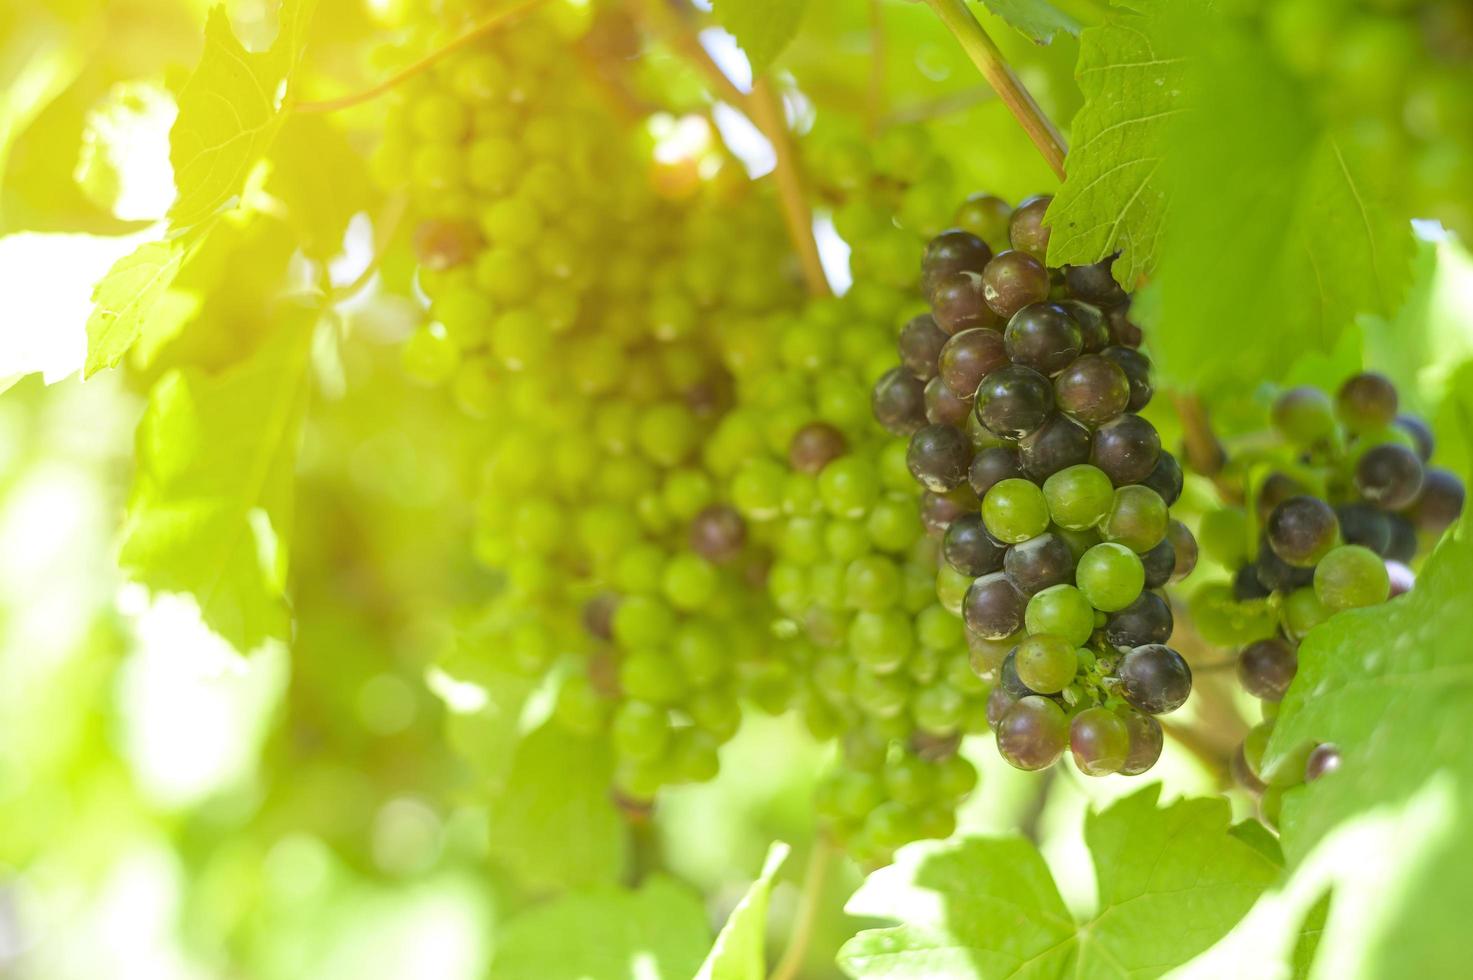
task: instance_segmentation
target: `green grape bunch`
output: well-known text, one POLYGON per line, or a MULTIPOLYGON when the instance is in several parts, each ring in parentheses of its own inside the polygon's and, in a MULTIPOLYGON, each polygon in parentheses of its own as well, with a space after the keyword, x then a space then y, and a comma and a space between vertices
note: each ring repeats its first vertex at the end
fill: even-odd
POLYGON ((1172 613, 1160 589, 1191 574, 1198 550, 1189 529, 1168 514, 1183 488, 1183 471, 1150 423, 1138 414, 1152 396, 1149 359, 1138 350, 1142 334, 1129 317, 1129 297, 1112 278, 1109 259, 1092 266, 1050 269, 1045 262, 1049 232, 1042 219, 1051 198, 1031 197, 1014 209, 995 197, 979 194, 962 205, 956 227, 933 238, 926 248, 920 282, 930 310, 908 320, 898 338, 901 364, 882 375, 872 391, 875 417, 894 435, 907 437, 906 466, 922 488, 926 531, 940 539, 943 560, 937 591, 945 608, 963 619, 973 668, 992 687, 987 712, 1002 758, 1025 771, 1048 768, 1069 749, 1079 772, 1094 776, 1143 773, 1155 765, 1164 734, 1154 716, 1179 709, 1191 692, 1191 669, 1171 646, 1172 613))
MULTIPOLYGON (((1218 481, 1246 503, 1207 513, 1201 525, 1204 553, 1234 573, 1232 583, 1205 586, 1192 601, 1198 627, 1210 641, 1239 645, 1237 672, 1243 689, 1263 703, 1266 717, 1248 737, 1233 764, 1241 782, 1260 793, 1259 763, 1277 708, 1298 671, 1297 646, 1312 629, 1337 612, 1376 605, 1413 588, 1414 567, 1424 549, 1459 518, 1466 491, 1458 476, 1430 463, 1436 447, 1430 428, 1417 416, 1399 411, 1399 394, 1389 378, 1366 371, 1347 378, 1334 397, 1311 385, 1281 391, 1271 406, 1273 441, 1259 442, 1228 461, 1218 481)), ((1306 777, 1319 775, 1328 759, 1338 758, 1333 747, 1326 747, 1307 763, 1306 777)))

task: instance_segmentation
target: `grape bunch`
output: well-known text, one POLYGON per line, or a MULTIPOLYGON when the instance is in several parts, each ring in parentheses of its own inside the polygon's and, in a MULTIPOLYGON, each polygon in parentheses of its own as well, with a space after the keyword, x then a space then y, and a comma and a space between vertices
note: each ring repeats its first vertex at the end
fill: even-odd
POLYGON ((1160 755, 1163 731, 1154 716, 1180 708, 1191 692, 1191 670, 1171 646, 1172 612, 1159 589, 1190 574, 1197 556, 1191 532, 1168 514, 1183 489, 1183 471, 1140 411, 1151 399, 1150 362, 1139 350, 1140 332, 1129 318, 1129 298, 1112 277, 1110 259, 1092 266, 1050 270, 1046 265, 1048 196, 1028 199, 1014 209, 985 194, 964 203, 956 227, 935 237, 926 248, 920 284, 931 309, 908 320, 898 338, 901 364, 882 375, 873 390, 873 412, 886 430, 909 439, 905 460, 912 477, 924 488, 922 510, 928 532, 940 538, 944 562, 936 585, 943 606, 963 619, 973 667, 993 687, 987 710, 1001 756, 1018 768, 1035 771, 1054 764, 1068 748, 1079 771, 1090 775, 1145 773, 1160 755))
MULTIPOLYGON (((1339 611, 1379 604, 1413 587, 1413 566, 1422 544, 1443 533, 1461 514, 1465 492, 1461 481, 1451 472, 1430 464, 1435 444, 1429 427, 1416 416, 1399 412, 1398 392, 1386 377, 1369 371, 1346 379, 1333 399, 1318 387, 1302 386, 1282 391, 1272 405, 1273 445, 1258 444, 1228 462, 1220 480, 1246 501, 1244 507, 1229 507, 1206 514, 1201 525, 1204 553, 1234 572, 1232 583, 1207 586, 1192 600, 1197 623, 1209 640, 1240 645, 1237 674, 1245 691, 1264 702, 1266 719, 1250 733, 1235 764, 1242 782, 1258 790, 1259 761, 1278 706, 1298 671, 1297 645, 1311 629, 1339 611)), ((1323 752, 1308 771, 1318 772, 1323 752)))
POLYGON ((1437 218, 1467 238, 1473 231, 1473 121, 1468 108, 1473 94, 1473 8, 1463 0, 1289 0, 1262 6, 1263 29, 1283 64, 1313 87, 1328 115, 1366 159, 1407 192, 1413 214, 1437 218))

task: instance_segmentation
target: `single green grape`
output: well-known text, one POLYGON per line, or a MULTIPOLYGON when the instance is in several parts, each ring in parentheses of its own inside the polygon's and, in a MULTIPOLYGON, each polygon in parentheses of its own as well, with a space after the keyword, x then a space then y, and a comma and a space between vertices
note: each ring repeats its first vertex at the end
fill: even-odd
POLYGON ((819 491, 824 504, 830 513, 838 517, 858 518, 863 516, 876 501, 880 491, 879 479, 869 460, 853 455, 848 455, 832 461, 826 465, 819 475, 819 491))
POLYGON ((1126 608, 1140 595, 1145 583, 1145 572, 1140 557, 1122 544, 1107 542, 1091 547, 1079 560, 1075 573, 1077 586, 1096 609, 1107 612, 1113 612, 1126 608))
POLYGON ((1367 548, 1357 545, 1342 545, 1331 550, 1316 566, 1314 576, 1314 592, 1325 608, 1333 612, 1379 604, 1386 601, 1390 592, 1389 576, 1383 560, 1367 548))
POLYGON ((1036 633, 1025 638, 1017 647, 1015 666, 1019 679, 1030 689, 1041 694, 1052 694, 1061 691, 1073 681, 1078 665, 1076 645, 1063 637, 1047 633, 1036 633))
POLYGON ((1050 519, 1049 509, 1042 490, 1028 479, 1010 478, 996 483, 987 491, 982 504, 983 521, 989 533, 999 540, 1011 544, 1020 543, 1043 533, 1048 527, 1050 519))
POLYGON ((1053 522, 1063 528, 1079 531, 1095 527, 1109 514, 1114 498, 1114 489, 1109 477, 1101 470, 1089 464, 1079 464, 1063 469, 1047 478, 1043 485, 1043 491, 1053 522))
POLYGON ((1140 555, 1149 551, 1165 539, 1169 519, 1167 506, 1157 491, 1142 485, 1126 485, 1115 490, 1109 513, 1101 524, 1101 533, 1106 540, 1121 543, 1140 555))
POLYGON ((1063 638, 1074 648, 1082 646, 1088 641, 1095 628, 1095 612, 1088 599, 1078 588, 1068 585, 1056 585, 1037 593, 1028 602, 1025 612, 1025 625, 1029 634, 1050 634, 1063 638))

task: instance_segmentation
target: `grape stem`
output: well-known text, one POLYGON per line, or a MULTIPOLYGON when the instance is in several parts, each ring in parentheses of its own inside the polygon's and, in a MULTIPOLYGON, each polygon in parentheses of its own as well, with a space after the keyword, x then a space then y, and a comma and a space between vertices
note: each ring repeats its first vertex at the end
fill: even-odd
POLYGON ((767 139, 773 148, 775 162, 773 174, 789 238, 800 263, 806 287, 811 296, 829 296, 831 291, 823 269, 813 232, 811 211, 808 205, 794 147, 780 100, 766 79, 755 79, 750 95, 742 91, 716 64, 682 16, 662 0, 647 0, 641 7, 651 28, 705 77, 718 97, 744 113, 767 139))
POLYGON ((1064 181, 1066 148, 1064 138, 1024 86, 995 43, 965 4, 965 0, 925 0, 955 38, 968 56, 1010 111, 1058 178, 1064 181))
POLYGON ((828 872, 835 856, 834 846, 821 836, 815 839, 805 871, 794 922, 785 950, 770 976, 769 980, 792 980, 799 975, 811 941, 828 872))
POLYGON ((1173 399, 1176 410, 1182 424, 1187 460, 1189 467, 1202 474, 1216 479, 1224 464, 1224 449, 1212 430, 1207 411, 1199 395, 1191 394, 1175 394, 1173 399))
POLYGON ((547 0, 521 0, 519 2, 491 13, 459 36, 384 80, 362 91, 327 100, 296 102, 288 106, 290 110, 302 113, 324 113, 354 106, 374 99, 409 79, 425 71, 446 57, 473 43, 541 4, 547 0))

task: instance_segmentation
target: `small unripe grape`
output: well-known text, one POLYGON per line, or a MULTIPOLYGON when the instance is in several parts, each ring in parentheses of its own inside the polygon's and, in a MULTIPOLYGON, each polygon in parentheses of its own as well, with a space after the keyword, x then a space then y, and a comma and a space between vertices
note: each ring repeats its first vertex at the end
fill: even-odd
POLYGON ((1276 506, 1269 516, 1266 533, 1268 543, 1278 557, 1296 567, 1312 567, 1337 543, 1339 524, 1334 510, 1320 498, 1306 495, 1299 495, 1288 499, 1276 506))
POLYGON ((1130 755, 1132 746, 1129 728, 1121 718, 1107 708, 1098 706, 1084 710, 1075 716, 1070 726, 1070 745, 1074 761, 1081 773, 1090 776, 1102 776, 1121 771, 1130 755))
POLYGON ((1048 477, 1043 484, 1043 491, 1053 522, 1064 528, 1079 530, 1095 527, 1108 515, 1114 500, 1114 491, 1109 477, 1099 468, 1086 464, 1078 464, 1064 469, 1048 477))
POLYGON ((1336 424, 1334 407, 1328 395, 1315 386, 1299 386, 1285 391, 1277 398, 1272 408, 1272 419, 1274 427, 1287 439, 1298 446, 1311 446, 1332 436, 1335 432, 1336 424))
POLYGON ((1052 200, 1052 195, 1038 195, 1021 202, 1011 215, 1009 226, 1009 239, 1013 248, 1029 253, 1041 262, 1046 261, 1050 229, 1044 223, 1045 214, 1052 200))
POLYGON ((1342 422, 1353 432, 1364 432, 1384 427, 1392 422, 1397 413, 1398 397, 1394 385, 1384 376, 1370 371, 1350 377, 1341 387, 1337 395, 1336 408, 1342 422))
POLYGON ((1314 571, 1313 580, 1315 594, 1326 608, 1333 612, 1379 604, 1388 600, 1390 588, 1389 577, 1383 560, 1368 549, 1355 545, 1343 545, 1332 550, 1322 559, 1314 571))
POLYGON ((1107 540, 1123 544, 1138 554, 1144 554, 1165 538, 1169 521, 1166 505, 1155 491, 1140 485, 1121 486, 1115 491, 1110 511, 1100 526, 1102 536, 1107 540))
POLYGON ((1084 646, 1094 631, 1095 623, 1095 611, 1083 593, 1073 585, 1057 585, 1041 591, 1028 600, 1024 616, 1024 622, 1030 634, 1046 633, 1060 636, 1076 647, 1084 646))
POLYGON ((1079 588, 1094 608, 1107 612, 1116 612, 1126 608, 1139 597, 1145 582, 1145 572, 1140 558, 1124 545, 1108 542, 1094 546, 1080 559, 1076 572, 1076 580, 1079 588))
POLYGON ((1190 695, 1192 682, 1191 670, 1179 653, 1162 644, 1150 644, 1133 649, 1122 658, 1118 670, 1123 698, 1137 709, 1152 715, 1168 713, 1180 707, 1190 695))
POLYGON ((995 251, 1006 243, 1011 206, 1001 198, 988 194, 973 194, 964 201, 955 214, 955 223, 961 228, 972 233, 987 242, 995 251))
POLYGON ((1023 542, 1044 532, 1049 525, 1049 511, 1041 489, 1035 484, 1025 479, 1011 478, 994 485, 987 493, 982 504, 983 520, 989 532, 1000 541, 1012 544, 1023 542))
POLYGON ((1051 700, 1040 696, 1029 696, 1018 701, 1007 710, 997 724, 997 744, 999 752, 1009 764, 1026 771, 1036 771, 1052 765, 1062 754, 1068 743, 1068 721, 1062 709, 1051 700))
POLYGON ((1027 637, 1017 647, 1014 663, 1018 678, 1030 691, 1043 694, 1052 694, 1061 691, 1073 681, 1077 668, 1076 647, 1063 638, 1047 634, 1035 634, 1027 637))

